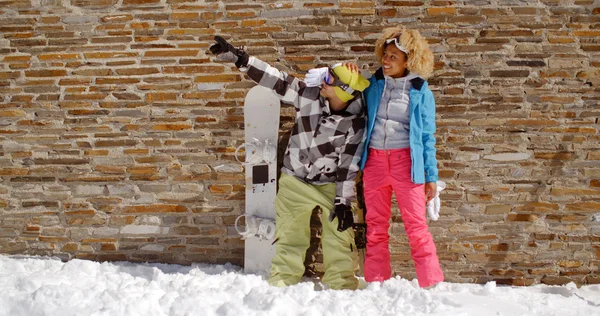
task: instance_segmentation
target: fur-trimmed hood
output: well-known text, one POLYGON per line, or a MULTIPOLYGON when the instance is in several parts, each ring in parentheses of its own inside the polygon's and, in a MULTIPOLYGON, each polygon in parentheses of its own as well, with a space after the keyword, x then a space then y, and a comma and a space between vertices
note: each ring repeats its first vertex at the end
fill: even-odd
POLYGON ((399 27, 387 28, 383 30, 382 36, 377 40, 375 52, 377 57, 381 61, 386 45, 385 41, 391 38, 400 38, 400 44, 409 51, 407 64, 409 72, 416 74, 426 79, 430 77, 433 73, 434 60, 433 55, 425 38, 423 38, 417 30, 405 29, 407 28, 401 26, 399 27))

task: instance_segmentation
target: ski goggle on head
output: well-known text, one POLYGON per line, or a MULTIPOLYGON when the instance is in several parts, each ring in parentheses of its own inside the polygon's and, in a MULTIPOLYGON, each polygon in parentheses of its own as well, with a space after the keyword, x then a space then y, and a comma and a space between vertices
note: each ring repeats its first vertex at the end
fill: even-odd
POLYGON ((333 68, 334 68, 340 65, 338 64, 339 65, 335 65, 332 67, 328 67, 328 72, 325 77, 325 81, 328 85, 340 88, 342 90, 354 96, 358 95, 361 91, 356 91, 350 87, 350 85, 344 82, 337 76, 333 70, 333 68))
POLYGON ((391 38, 385 41, 386 45, 388 45, 392 43, 401 51, 408 55, 408 49, 407 49, 401 45, 398 38, 396 37, 392 38, 391 38))
POLYGON ((329 67, 324 79, 327 85, 333 86, 336 94, 342 102, 348 102, 354 98, 367 88, 370 84, 368 80, 358 73, 354 73, 340 63, 329 67))

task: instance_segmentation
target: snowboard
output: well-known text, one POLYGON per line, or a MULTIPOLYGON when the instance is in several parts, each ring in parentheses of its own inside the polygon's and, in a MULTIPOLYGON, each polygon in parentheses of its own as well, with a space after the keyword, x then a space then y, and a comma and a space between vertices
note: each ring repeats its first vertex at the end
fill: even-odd
POLYGON ((277 184, 277 150, 280 114, 280 100, 268 89, 261 86, 254 86, 246 95, 244 106, 244 116, 245 142, 236 149, 236 159, 245 166, 245 212, 236 219, 235 228, 245 241, 244 272, 249 273, 265 272, 269 273, 272 259, 275 254, 274 238, 275 234, 275 220, 276 216, 275 203, 277 184), (240 230, 238 224, 241 218, 245 218, 245 230, 240 230), (238 154, 245 148, 245 160, 242 162, 238 154))

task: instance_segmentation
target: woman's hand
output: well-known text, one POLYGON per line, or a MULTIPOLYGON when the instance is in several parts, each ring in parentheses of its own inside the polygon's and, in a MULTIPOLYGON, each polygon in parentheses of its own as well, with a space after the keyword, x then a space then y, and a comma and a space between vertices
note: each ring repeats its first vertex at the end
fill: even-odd
POLYGON ((436 182, 426 182, 424 186, 425 191, 426 203, 426 204, 435 197, 437 190, 437 186, 436 182))
POLYGON ((353 73, 355 73, 359 74, 360 72, 358 64, 357 64, 353 62, 344 62, 342 65, 346 67, 348 69, 353 73))

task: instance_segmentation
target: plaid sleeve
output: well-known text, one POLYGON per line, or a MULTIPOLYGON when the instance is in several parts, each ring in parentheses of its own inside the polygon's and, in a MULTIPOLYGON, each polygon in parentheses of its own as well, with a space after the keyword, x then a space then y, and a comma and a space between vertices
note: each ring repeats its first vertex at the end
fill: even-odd
MULTIPOLYGON (((337 171, 336 192, 335 205, 344 204, 350 206, 351 202, 355 199, 355 178, 359 169, 359 164, 364 147, 362 143, 364 139, 365 121, 363 116, 358 116, 352 120, 351 126, 348 132, 345 144, 341 149, 341 151, 337 171)), ((360 102, 360 99, 353 102, 360 102)))
POLYGON ((297 108, 300 104, 299 99, 301 97, 307 97, 305 92, 310 92, 307 90, 315 90, 313 89, 307 89, 306 84, 302 81, 293 76, 279 70, 265 62, 255 57, 250 57, 247 67, 240 70, 246 71, 249 78, 262 86, 272 90, 280 99, 283 103, 294 104, 297 108))

